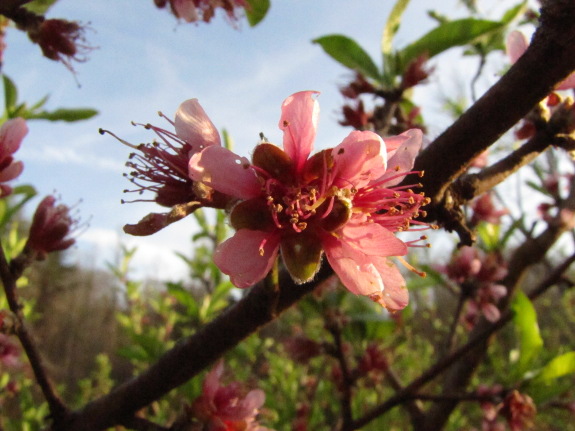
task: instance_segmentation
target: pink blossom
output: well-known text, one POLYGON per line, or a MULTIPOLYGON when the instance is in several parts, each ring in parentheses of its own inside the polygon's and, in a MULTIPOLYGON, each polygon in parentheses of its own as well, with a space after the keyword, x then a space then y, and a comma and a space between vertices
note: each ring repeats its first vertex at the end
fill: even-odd
MULTIPOLYGON (((509 34, 506 41, 506 52, 512 64, 513 64, 522 56, 529 46, 529 43, 525 35, 521 32, 516 30, 509 34)), ((565 90, 575 88, 575 71, 554 87, 557 90, 565 90)))
POLYGON ((214 257, 215 262, 237 287, 248 287, 265 277, 280 252, 284 263, 294 280, 299 283, 310 281, 318 270, 323 252, 344 285, 353 293, 367 296, 391 310, 401 309, 408 303, 408 297, 403 277, 387 257, 406 255, 408 245, 395 236, 394 232, 407 230, 426 200, 422 194, 414 193, 409 186, 397 186, 411 169, 422 142, 421 131, 414 129, 383 141, 377 134, 367 131, 353 131, 335 148, 324 150, 310 157, 315 139, 319 113, 316 92, 307 91, 294 94, 286 99, 282 106, 279 128, 284 132, 283 149, 264 141, 255 148, 251 162, 222 147, 211 146, 192 156, 189 166, 189 174, 192 179, 216 190, 239 199, 230 216, 232 226, 236 229, 235 235, 219 246, 214 257))
POLYGON ((191 411, 195 419, 204 425, 204 430, 211 431, 272 431, 259 425, 256 421, 258 410, 263 404, 266 396, 262 390, 255 389, 245 393, 239 382, 233 382, 226 386, 222 385, 220 381, 224 371, 224 364, 221 360, 207 375, 204 381, 202 394, 195 400, 191 407, 191 411))
POLYGON ((125 232, 134 235, 149 235, 186 216, 201 204, 222 209, 228 204, 226 198, 219 193, 214 193, 195 184, 188 175, 188 164, 191 156, 209 146, 221 147, 220 134, 196 99, 190 99, 180 104, 173 121, 161 114, 159 114, 173 126, 174 132, 149 124, 142 125, 147 129, 152 130, 160 140, 136 145, 129 143, 107 130, 100 129, 101 134, 108 133, 133 150, 126 165, 130 170, 129 174, 125 174, 136 188, 123 192, 141 195, 148 191, 155 195, 153 199, 139 199, 131 202, 152 201, 162 206, 173 208, 169 213, 152 213, 143 218, 138 224, 124 226, 125 232))
POLYGON ((15 118, 5 122, 0 129, 0 197, 4 197, 8 195, 12 192, 12 188, 4 183, 12 180, 18 177, 21 173, 23 169, 23 165, 21 161, 14 161, 13 155, 19 148, 24 137, 28 133, 28 129, 25 120, 21 118, 15 118))

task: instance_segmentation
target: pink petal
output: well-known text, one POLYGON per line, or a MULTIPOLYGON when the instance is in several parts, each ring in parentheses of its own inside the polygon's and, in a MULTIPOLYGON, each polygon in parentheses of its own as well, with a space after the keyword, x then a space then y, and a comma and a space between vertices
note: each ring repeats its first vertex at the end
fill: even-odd
POLYGON ((376 181, 380 182, 394 176, 395 178, 386 182, 384 186, 390 187, 399 183, 403 180, 404 176, 397 176, 397 173, 408 172, 413 168, 414 161, 419 152, 422 145, 423 136, 420 129, 410 129, 396 137, 384 139, 387 147, 389 141, 392 141, 392 145, 397 145, 399 137, 403 140, 397 149, 390 151, 388 145, 388 168, 386 173, 376 181))
POLYGON ((11 155, 18 150, 24 137, 28 132, 28 128, 24 119, 20 118, 15 118, 5 122, 0 129, 0 160, 4 159, 7 155, 11 155))
POLYGON ((342 241, 344 241, 350 246, 358 250, 367 255, 380 256, 402 256, 407 254, 407 247, 405 243, 395 236, 392 232, 376 223, 358 223, 348 222, 338 233, 342 241))
POLYGON ((368 256, 360 250, 351 247, 333 237, 324 243, 325 252, 330 264, 346 288, 353 293, 368 296, 392 311, 404 308, 408 302, 408 293, 405 287, 405 282, 398 269, 384 258, 376 256, 368 256))
POLYGON ((212 370, 207 374, 203 383, 203 394, 207 399, 211 401, 215 398, 216 394, 220 387, 220 379, 223 373, 224 369, 224 363, 221 359, 212 370))
POLYGON ((261 187, 254 170, 251 167, 249 160, 244 157, 239 156, 224 147, 213 145, 192 156, 189 163, 189 175, 192 180, 204 183, 209 186, 222 193, 242 199, 249 199, 260 195, 261 187))
POLYGON ((409 293, 406 287, 405 281, 397 266, 392 263, 386 258, 372 257, 374 266, 376 267, 383 281, 384 287, 379 301, 377 301, 390 311, 400 310, 406 307, 409 301, 409 293))
POLYGON ((277 256, 279 248, 279 235, 274 233, 244 229, 239 229, 235 235, 218 246, 214 255, 214 261, 221 271, 230 276, 231 282, 236 286, 240 288, 248 287, 263 279, 270 270, 277 256), (263 247, 263 254, 260 253, 263 247))
POLYGON ((192 145, 192 152, 196 153, 209 146, 214 145, 221 146, 219 133, 199 103, 197 99, 189 99, 181 104, 176 113, 175 120, 175 129, 178 137, 192 145))
POLYGON ((512 31, 508 36, 506 42, 506 53, 509 58, 510 62, 513 64, 522 56, 527 49, 529 45, 526 36, 522 32, 518 31, 512 31))
POLYGON ((344 141, 332 150, 332 154, 335 164, 333 175, 335 179, 333 183, 337 186, 342 187, 350 187, 361 188, 371 181, 380 177, 385 173, 386 167, 387 155, 383 141, 379 135, 369 131, 352 131, 344 141))
POLYGON ((14 161, 4 169, 0 171, 0 182, 4 182, 12 180, 18 177, 22 173, 24 165, 21 161, 14 161))
POLYGON ((296 93, 288 97, 282 104, 282 112, 278 127, 284 132, 283 145, 285 151, 291 158, 294 162, 297 172, 301 171, 305 162, 312 150, 315 138, 319 114, 319 104, 313 96, 320 93, 313 91, 306 91, 296 93))
POLYGON ((566 90, 575 88, 575 73, 571 73, 568 77, 556 86, 557 91, 558 90, 566 90))

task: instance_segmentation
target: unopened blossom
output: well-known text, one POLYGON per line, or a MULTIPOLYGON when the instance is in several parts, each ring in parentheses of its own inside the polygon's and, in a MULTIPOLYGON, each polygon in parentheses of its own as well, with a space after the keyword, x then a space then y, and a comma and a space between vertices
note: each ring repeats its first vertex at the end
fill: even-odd
POLYGON ((191 156, 207 147, 221 145, 220 135, 196 99, 190 99, 180 105, 173 121, 161 114, 173 127, 172 131, 149 124, 144 124, 145 128, 153 131, 160 140, 135 145, 119 138, 109 131, 101 129, 100 134, 110 134, 134 150, 125 166, 131 171, 125 175, 136 188, 123 192, 141 195, 152 192, 153 198, 139 199, 127 202, 143 202, 150 201, 162 206, 173 208, 169 213, 152 213, 142 219, 139 223, 126 225, 123 231, 136 236, 150 235, 188 215, 201 205, 219 208, 223 208, 227 203, 226 197, 192 181, 188 174, 188 164, 191 156))
POLYGON ((391 310, 401 309, 408 303, 408 296, 403 277, 387 257, 406 255, 408 245, 395 236, 395 232, 408 230, 427 199, 407 186, 397 186, 411 170, 422 141, 421 130, 411 130, 383 141, 377 134, 367 131, 353 131, 337 147, 324 150, 310 157, 315 139, 319 110, 314 91, 294 93, 283 102, 279 126, 283 133, 283 149, 265 141, 256 146, 251 161, 220 146, 211 146, 192 156, 188 167, 191 179, 239 200, 230 213, 231 224, 237 230, 234 236, 218 246, 214 258, 216 264, 237 287, 247 287, 264 278, 280 253, 287 269, 296 283, 311 281, 318 270, 323 253, 343 284, 353 293, 367 296, 391 310))
POLYGON ((256 389, 246 392, 238 381, 225 385, 221 384, 221 378, 224 372, 224 364, 221 360, 207 375, 203 383, 202 393, 192 404, 190 412, 194 419, 194 423, 200 423, 204 426, 200 429, 206 431, 272 431, 259 425, 255 419, 265 400, 265 395, 262 390, 256 389))
POLYGON ((65 250, 74 244, 75 240, 71 235, 77 222, 70 214, 70 208, 63 204, 57 204, 55 196, 47 196, 39 204, 33 217, 28 240, 25 247, 25 251, 34 256, 35 259, 40 260, 44 259, 50 252, 65 250))
POLYGON ((0 365, 1 365, 7 368, 12 368, 16 367, 20 365, 20 350, 17 344, 13 342, 12 338, 4 334, 0 333, 0 365))
POLYGON ((15 118, 5 122, 0 129, 0 197, 4 197, 8 195, 12 192, 12 188, 5 183, 18 177, 21 173, 23 169, 23 165, 21 161, 15 161, 13 155, 19 148, 24 137, 28 133, 28 129, 25 120, 21 118, 15 118))
POLYGON ((499 225, 501 217, 509 213, 508 209, 498 209, 494 204, 490 193, 485 193, 472 201, 470 205, 473 211, 473 213, 470 223, 475 225, 482 221, 485 222, 499 225))
POLYGON ((533 420, 536 415, 537 411, 536 407, 531 397, 516 390, 514 390, 509 394, 507 395, 503 403, 503 406, 500 412, 506 419, 511 431, 522 431, 533 428, 533 420))

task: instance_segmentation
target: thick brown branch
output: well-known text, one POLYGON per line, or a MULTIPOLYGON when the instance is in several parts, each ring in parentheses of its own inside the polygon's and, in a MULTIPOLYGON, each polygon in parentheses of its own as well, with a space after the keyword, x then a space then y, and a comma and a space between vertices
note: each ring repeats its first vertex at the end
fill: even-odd
POLYGON ((117 387, 110 393, 98 399, 71 415, 69 423, 62 427, 52 429, 70 431, 93 431, 100 430, 122 423, 132 417, 134 413, 170 391, 186 382, 214 362, 226 352, 292 305, 333 273, 328 265, 324 265, 314 281, 303 285, 296 285, 287 274, 281 273, 279 297, 263 281, 254 286, 246 297, 190 337, 183 340, 139 376, 117 387))
POLYGON ((438 220, 439 207, 443 204, 445 191, 464 171, 472 160, 479 155, 522 118, 563 79, 575 68, 575 3, 569 0, 557 0, 542 9, 541 23, 534 36, 532 43, 525 53, 509 71, 450 127, 422 152, 416 161, 415 170, 426 172, 424 178, 405 178, 404 183, 422 182, 426 193, 433 201, 427 209, 430 219, 438 220))

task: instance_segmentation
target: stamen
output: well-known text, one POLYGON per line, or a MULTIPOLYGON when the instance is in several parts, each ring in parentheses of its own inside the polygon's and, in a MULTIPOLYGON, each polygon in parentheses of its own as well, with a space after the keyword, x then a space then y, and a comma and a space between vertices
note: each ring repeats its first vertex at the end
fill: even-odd
POLYGON ((421 271, 420 271, 415 268, 404 259, 400 256, 395 257, 409 270, 414 273, 420 276, 421 277, 426 277, 427 275, 425 272, 421 271))

